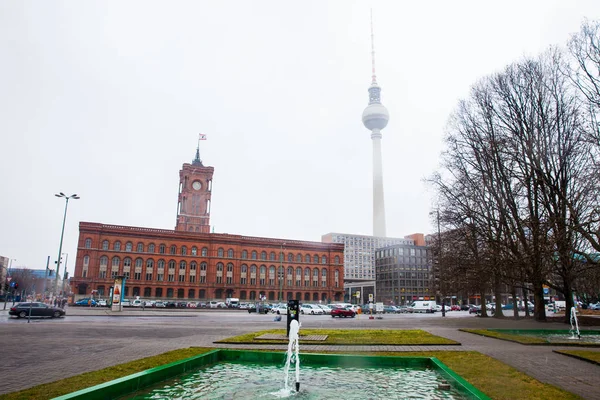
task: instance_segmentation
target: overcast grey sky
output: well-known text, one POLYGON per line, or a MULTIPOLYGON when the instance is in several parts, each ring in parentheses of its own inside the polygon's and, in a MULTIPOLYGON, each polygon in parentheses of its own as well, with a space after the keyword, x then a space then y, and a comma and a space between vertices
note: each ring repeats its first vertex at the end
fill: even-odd
POLYGON ((209 138, 200 144, 203 163, 215 167, 211 220, 216 232, 320 241, 321 235, 331 231, 362 234, 372 233, 372 152, 370 134, 361 123, 361 113, 367 104, 370 79, 369 7, 374 11, 378 79, 391 120, 383 133, 382 150, 388 237, 431 232, 432 193, 421 180, 437 169, 445 126, 450 113, 476 80, 528 55, 536 55, 551 45, 564 45, 585 18, 600 18, 600 1, 430 1, 426 2, 272 1, 122 1, 0 1, 0 255, 17 259, 12 265, 43 269, 47 256, 57 257, 64 203, 54 192, 77 193, 82 199, 69 202, 63 252, 69 253, 69 271, 73 270, 80 221, 173 229, 175 224, 179 168, 194 157, 198 132, 209 138))

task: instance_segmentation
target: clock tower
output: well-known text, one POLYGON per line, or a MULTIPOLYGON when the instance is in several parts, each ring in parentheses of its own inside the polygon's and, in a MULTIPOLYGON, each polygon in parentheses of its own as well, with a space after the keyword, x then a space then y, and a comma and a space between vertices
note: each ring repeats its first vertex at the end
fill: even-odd
POLYGON ((212 186, 212 180, 214 168, 204 166, 201 160, 198 146, 195 158, 191 164, 185 162, 179 172, 180 178, 178 200, 177 217, 175 231, 181 231, 203 233, 210 233, 210 206, 212 186))

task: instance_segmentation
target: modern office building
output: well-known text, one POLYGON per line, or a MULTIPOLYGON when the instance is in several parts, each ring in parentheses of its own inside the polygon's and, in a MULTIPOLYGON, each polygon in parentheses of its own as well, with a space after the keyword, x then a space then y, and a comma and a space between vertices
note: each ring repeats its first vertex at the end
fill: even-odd
POLYGON ((265 297, 270 301, 294 299, 305 301, 339 301, 343 299, 344 268, 343 263, 344 246, 340 244, 210 233, 210 207, 213 167, 204 167, 197 149, 195 160, 190 164, 184 164, 179 174, 178 212, 175 230, 135 227, 88 222, 81 222, 74 276, 71 280, 71 287, 77 299, 95 294, 105 298, 118 275, 126 278, 125 297, 139 296, 145 299, 161 299, 208 300, 232 297, 249 300, 265 297))
POLYGON ((411 235, 417 239, 412 243, 396 244, 379 248, 375 251, 376 297, 376 301, 392 304, 401 305, 417 300, 428 300, 435 299, 436 293, 431 251, 430 247, 426 245, 424 235, 411 235))

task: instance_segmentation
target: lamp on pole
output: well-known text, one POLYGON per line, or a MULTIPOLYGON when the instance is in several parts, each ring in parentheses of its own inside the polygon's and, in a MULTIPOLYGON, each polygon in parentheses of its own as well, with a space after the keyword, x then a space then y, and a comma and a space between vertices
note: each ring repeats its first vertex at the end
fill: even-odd
POLYGON ((56 297, 58 282, 60 266, 61 262, 62 248, 66 218, 67 213, 68 203, 70 199, 77 199, 81 198, 76 194, 73 194, 69 196, 65 195, 63 192, 59 192, 59 194, 55 194, 55 196, 61 198, 65 198, 66 201, 65 206, 62 227, 60 241, 59 245, 57 266, 54 287, 53 293, 54 297, 56 297))

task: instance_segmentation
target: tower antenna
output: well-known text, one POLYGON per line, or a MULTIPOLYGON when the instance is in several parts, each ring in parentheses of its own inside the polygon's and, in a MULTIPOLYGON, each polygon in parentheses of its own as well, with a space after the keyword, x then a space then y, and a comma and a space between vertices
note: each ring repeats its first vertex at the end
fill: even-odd
POLYGON ((372 66, 372 85, 377 85, 376 75, 375 64, 375 56, 374 39, 373 18, 373 12, 371 7, 370 11, 371 33, 371 44, 372 66))

